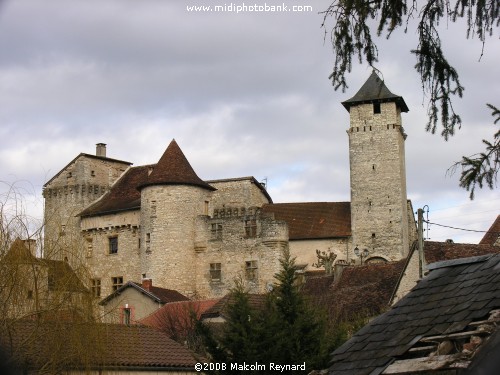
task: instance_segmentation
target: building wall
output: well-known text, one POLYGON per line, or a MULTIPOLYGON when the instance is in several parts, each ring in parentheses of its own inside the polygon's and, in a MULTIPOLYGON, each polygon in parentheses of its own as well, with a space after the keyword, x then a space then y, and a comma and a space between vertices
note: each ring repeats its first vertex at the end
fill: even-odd
POLYGON ((148 186, 141 190, 141 273, 148 278, 152 278, 155 285, 176 290, 188 296, 192 296, 196 292, 195 277, 195 271, 192 267, 195 263, 195 254, 194 250, 196 218, 206 212, 205 202, 209 202, 211 191, 196 186, 176 185, 161 185, 157 186, 148 186))
POLYGON ((316 250, 327 253, 331 251, 337 255, 336 261, 341 260, 345 260, 349 262, 352 255, 348 252, 351 247, 351 241, 347 238, 336 238, 334 239, 320 239, 316 240, 312 239, 308 240, 291 240, 289 245, 290 247, 290 252, 291 256, 296 258, 296 264, 301 265, 307 264, 306 270, 316 270, 318 269, 312 265, 318 261, 317 257, 316 250))
POLYGON ((371 257, 382 257, 388 260, 397 260, 403 258, 408 252, 409 247, 408 240, 409 235, 408 224, 404 146, 405 137, 401 123, 400 109, 393 102, 381 103, 381 113, 375 115, 373 103, 356 105, 350 108, 350 127, 348 131, 349 141, 351 193, 351 221, 353 237, 353 246, 361 250, 368 249, 371 257))
POLYGON ((108 191, 110 187, 128 167, 127 163, 105 158, 99 158, 81 154, 49 182, 44 187, 43 194, 45 201, 45 208, 44 219, 45 229, 44 257, 49 259, 60 260, 67 258, 72 266, 80 262, 82 257, 81 248, 80 222, 77 214, 108 191))
POLYGON ((135 323, 141 319, 149 315, 164 305, 153 300, 132 287, 128 287, 118 296, 117 296, 103 306, 103 321, 106 323, 124 323, 123 318, 123 308, 127 307, 131 309, 131 323, 135 323))
POLYGON ((264 293, 270 284, 275 283, 274 276, 280 269, 279 261, 284 249, 288 247, 288 229, 285 222, 277 221, 265 216, 261 216, 258 208, 240 209, 227 207, 223 209, 216 210, 213 217, 198 217, 197 228, 196 267, 196 296, 202 298, 222 297, 235 285, 235 280, 241 280, 250 293, 264 293), (220 265, 220 278, 211 276, 218 273, 216 269, 211 269, 211 265, 220 265), (217 226, 217 231, 212 230, 213 226, 217 226))
POLYGON ((222 208, 226 205, 233 207, 260 207, 264 204, 271 203, 262 190, 262 186, 258 186, 253 178, 243 178, 206 181, 217 190, 213 192, 211 199, 211 208, 222 208))

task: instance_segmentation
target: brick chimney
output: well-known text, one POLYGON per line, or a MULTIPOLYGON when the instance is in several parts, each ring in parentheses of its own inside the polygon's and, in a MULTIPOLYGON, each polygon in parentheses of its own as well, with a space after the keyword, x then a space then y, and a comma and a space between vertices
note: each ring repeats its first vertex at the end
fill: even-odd
POLYGON ((148 291, 150 291, 152 287, 152 279, 148 278, 144 279, 142 279, 142 288, 148 291))
POLYGON ((96 146, 96 156, 105 157, 106 157, 106 144, 102 143, 97 143, 96 146))

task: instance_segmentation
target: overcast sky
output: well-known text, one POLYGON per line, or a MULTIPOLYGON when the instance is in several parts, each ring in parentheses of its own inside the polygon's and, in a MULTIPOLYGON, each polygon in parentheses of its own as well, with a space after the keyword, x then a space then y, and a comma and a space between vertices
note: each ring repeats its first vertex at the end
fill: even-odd
MULTIPOLYGON (((27 197, 31 215, 42 217, 42 185, 80 152, 95 153, 95 143, 106 143, 108 157, 130 161, 137 165, 156 162, 174 137, 199 176, 206 180, 253 175, 259 180, 267 179, 269 192, 275 202, 346 201, 350 200, 347 128, 349 124, 348 113, 340 103, 354 95, 372 71, 365 65, 356 65, 348 78, 349 88, 345 93, 334 91, 328 78, 333 65, 333 55, 328 39, 324 40, 321 11, 328 6, 329 0, 283 0, 288 5, 312 6, 311 12, 188 12, 187 5, 230 5, 231 1, 207 0, 99 0, 26 0, 0 1, 0 181, 28 189, 27 197)), ((408 196, 416 208, 430 206, 429 220, 439 224, 479 231, 486 231, 499 213, 500 197, 497 190, 483 189, 471 203, 466 191, 458 187, 458 174, 447 177, 446 170, 464 154, 469 155, 482 150, 481 139, 492 138, 495 129, 486 102, 500 106, 500 81, 498 32, 487 43, 480 63, 481 45, 477 40, 465 40, 465 29, 452 25, 444 34, 445 50, 459 72, 465 91, 463 99, 453 102, 465 124, 456 136, 446 142, 439 136, 424 132, 426 106, 410 50, 416 47, 414 31, 380 40, 379 68, 390 91, 404 97, 410 111, 402 116, 407 135, 406 156, 408 196)), ((429 234, 431 239, 478 243, 483 234, 443 228, 433 225, 429 234)), ((245 4, 265 5, 263 0, 256 0, 245 4)))

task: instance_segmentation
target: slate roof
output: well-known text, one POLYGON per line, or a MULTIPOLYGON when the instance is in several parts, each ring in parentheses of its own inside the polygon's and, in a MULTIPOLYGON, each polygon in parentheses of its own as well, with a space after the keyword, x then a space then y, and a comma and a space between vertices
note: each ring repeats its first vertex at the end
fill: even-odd
POLYGON ((132 288, 143 294, 149 298, 159 303, 163 303, 164 304, 172 302, 185 301, 189 301, 189 298, 185 296, 177 291, 169 289, 159 287, 151 286, 149 290, 143 288, 141 284, 135 282, 129 281, 120 287, 115 291, 109 295, 99 302, 100 305, 106 305, 110 301, 121 294, 124 290, 128 288, 132 288))
POLYGON ((17 355, 16 359, 28 364, 31 368, 36 368, 50 359, 56 359, 63 362, 65 370, 82 368, 87 365, 97 369, 124 369, 128 368, 157 370, 174 369, 184 370, 193 368, 196 361, 191 351, 171 339, 161 332, 150 327, 136 325, 132 326, 105 324, 91 324, 45 323, 18 320, 0 327, 0 338, 1 346, 8 355, 17 355))
POLYGON ((153 168, 152 172, 147 178, 147 180, 140 184, 138 188, 141 189, 147 186, 156 185, 191 185, 201 187, 208 190, 217 190, 198 177, 175 140, 172 140, 157 164, 153 168))
POLYGON ((495 245, 495 243, 499 240, 500 236, 500 215, 498 215, 496 219, 487 232, 483 237, 479 243, 479 244, 484 245, 495 245))
POLYGON ((350 202, 308 202, 304 203, 281 203, 267 204, 262 207, 262 213, 273 214, 276 220, 282 220, 287 222, 289 230, 289 236, 290 240, 330 238, 347 237, 351 235, 351 221, 350 202))
POLYGON ((409 110, 403 98, 400 96, 394 94, 388 89, 383 80, 373 71, 368 79, 354 96, 346 101, 342 102, 343 106, 349 111, 350 107, 357 104, 377 102, 395 102, 400 108, 402 112, 408 112, 409 110))
POLYGON ((486 319, 491 311, 500 307, 500 255, 488 255, 484 256, 441 262, 429 266, 431 272, 423 279, 402 299, 387 312, 379 316, 359 331, 348 341, 333 353, 329 374, 381 374, 393 361, 405 357, 409 349, 416 345, 422 339, 429 336, 457 333, 463 331, 474 321, 486 319))

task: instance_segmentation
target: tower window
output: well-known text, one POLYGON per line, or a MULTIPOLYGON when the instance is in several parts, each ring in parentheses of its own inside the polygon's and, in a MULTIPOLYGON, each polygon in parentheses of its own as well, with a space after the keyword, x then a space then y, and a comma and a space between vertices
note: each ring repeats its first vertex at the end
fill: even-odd
POLYGON ((96 278, 91 280, 91 292, 94 297, 100 297, 101 295, 101 279, 96 278))
POLYGON ((245 234, 247 238, 255 238, 256 236, 256 227, 257 229, 256 223, 256 219, 254 218, 250 219, 245 220, 245 234))
POLYGON ((211 226, 211 238, 214 239, 218 240, 222 239, 222 223, 212 223, 211 226))
POLYGON ((380 102, 374 102, 373 105, 373 113, 375 114, 379 114, 381 113, 381 109, 380 102))
POLYGON ((246 270, 246 279, 249 281, 255 281, 257 278, 257 268, 258 270, 257 262, 256 260, 252 260, 250 261, 246 261, 245 263, 246 267, 245 272, 246 270))
POLYGON ((123 278, 122 276, 118 276, 116 277, 112 277, 112 288, 113 292, 120 288, 123 284, 123 278))
POLYGON ((116 236, 114 237, 110 237, 109 240, 109 254, 117 254, 118 252, 118 237, 116 236))
POLYGON ((210 263, 210 275, 211 281, 216 282, 221 281, 221 263, 210 263))

